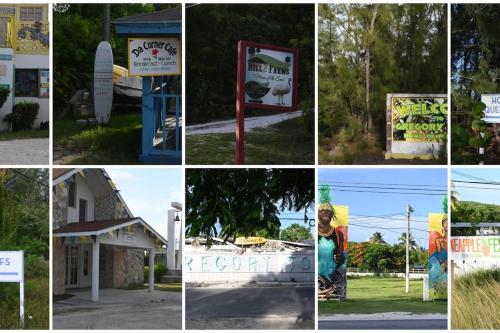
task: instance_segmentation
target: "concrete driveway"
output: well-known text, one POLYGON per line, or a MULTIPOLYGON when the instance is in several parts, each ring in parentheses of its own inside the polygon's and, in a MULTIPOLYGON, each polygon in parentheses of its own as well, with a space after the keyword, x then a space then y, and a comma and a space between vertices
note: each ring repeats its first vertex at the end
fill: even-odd
POLYGON ((102 289, 100 293, 100 301, 96 303, 91 302, 91 290, 67 290, 67 293, 75 296, 64 300, 53 301, 53 329, 161 329, 165 330, 182 329, 182 292, 175 292, 155 291, 151 293, 146 289, 136 290, 102 289))
POLYGON ((5 141, 0 141, 0 164, 9 165, 32 165, 49 164, 49 139, 41 138, 34 139, 20 139, 5 141))
POLYGON ((222 288, 218 287, 196 287, 186 288, 186 329, 253 329, 314 329, 314 287, 290 286, 274 287, 252 286, 246 287, 222 288))
POLYGON ((400 313, 377 313, 375 314, 340 314, 336 315, 320 316, 318 325, 320 330, 407 330, 447 330, 447 314, 422 314, 400 313))

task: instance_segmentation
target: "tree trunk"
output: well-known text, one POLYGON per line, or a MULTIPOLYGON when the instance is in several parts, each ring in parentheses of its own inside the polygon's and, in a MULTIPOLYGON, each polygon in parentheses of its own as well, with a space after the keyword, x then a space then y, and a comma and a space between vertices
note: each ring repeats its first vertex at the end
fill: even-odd
POLYGON ((370 108, 370 85, 371 75, 370 70, 372 41, 371 40, 372 34, 374 30, 375 21, 377 16, 378 8, 378 4, 374 4, 371 20, 368 30, 368 36, 369 40, 367 42, 366 52, 365 73, 366 86, 365 89, 365 97, 367 113, 367 127, 368 131, 372 131, 373 125, 372 114, 370 108))

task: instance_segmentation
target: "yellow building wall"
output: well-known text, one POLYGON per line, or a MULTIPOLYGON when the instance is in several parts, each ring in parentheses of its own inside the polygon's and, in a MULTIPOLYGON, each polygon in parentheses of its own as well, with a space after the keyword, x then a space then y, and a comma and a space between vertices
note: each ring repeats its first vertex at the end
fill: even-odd
POLYGON ((25 4, 21 5, 15 4, 2 4, 0 7, 0 17, 8 17, 8 47, 14 49, 14 54, 49 54, 49 32, 48 9, 48 4, 25 4), (42 21, 28 20, 21 20, 21 7, 35 7, 42 8, 42 21), (15 15, 1 13, 3 8, 15 8, 15 15))

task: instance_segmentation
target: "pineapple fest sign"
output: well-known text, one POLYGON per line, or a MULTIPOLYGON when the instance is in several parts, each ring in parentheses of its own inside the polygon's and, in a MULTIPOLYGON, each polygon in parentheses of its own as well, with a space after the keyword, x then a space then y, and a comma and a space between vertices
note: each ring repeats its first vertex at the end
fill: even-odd
POLYGON ((156 38, 152 39, 138 38, 128 38, 128 44, 129 76, 146 76, 181 75, 181 40, 174 38, 156 38))
POLYGON ((239 41, 238 46, 237 85, 236 120, 236 164, 244 164, 244 108, 265 109, 279 111, 296 111, 298 94, 298 50, 296 49, 244 41, 239 41))

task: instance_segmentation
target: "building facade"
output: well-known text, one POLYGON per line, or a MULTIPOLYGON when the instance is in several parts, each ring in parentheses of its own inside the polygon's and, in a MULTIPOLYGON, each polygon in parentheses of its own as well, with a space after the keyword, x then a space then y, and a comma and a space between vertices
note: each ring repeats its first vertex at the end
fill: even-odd
POLYGON ((49 65, 49 35, 48 4, 0 4, 0 87, 7 88, 11 91, 9 96, 4 104, 0 109, 0 131, 9 129, 9 124, 3 120, 6 115, 12 112, 13 105, 23 102, 37 103, 39 107, 39 112, 33 126, 37 128, 43 123, 49 121, 49 82, 50 78, 49 65))
MULTIPOLYGON (((93 300, 97 301, 99 288, 126 288, 144 285, 144 269, 145 251, 149 251, 149 264, 153 267, 155 253, 165 252, 164 246, 168 242, 139 217, 134 217, 126 205, 107 173, 102 169, 53 169, 53 295, 64 295, 67 289, 92 287, 93 300)), ((155 274, 150 274, 150 290, 154 287, 152 280, 155 274)))

